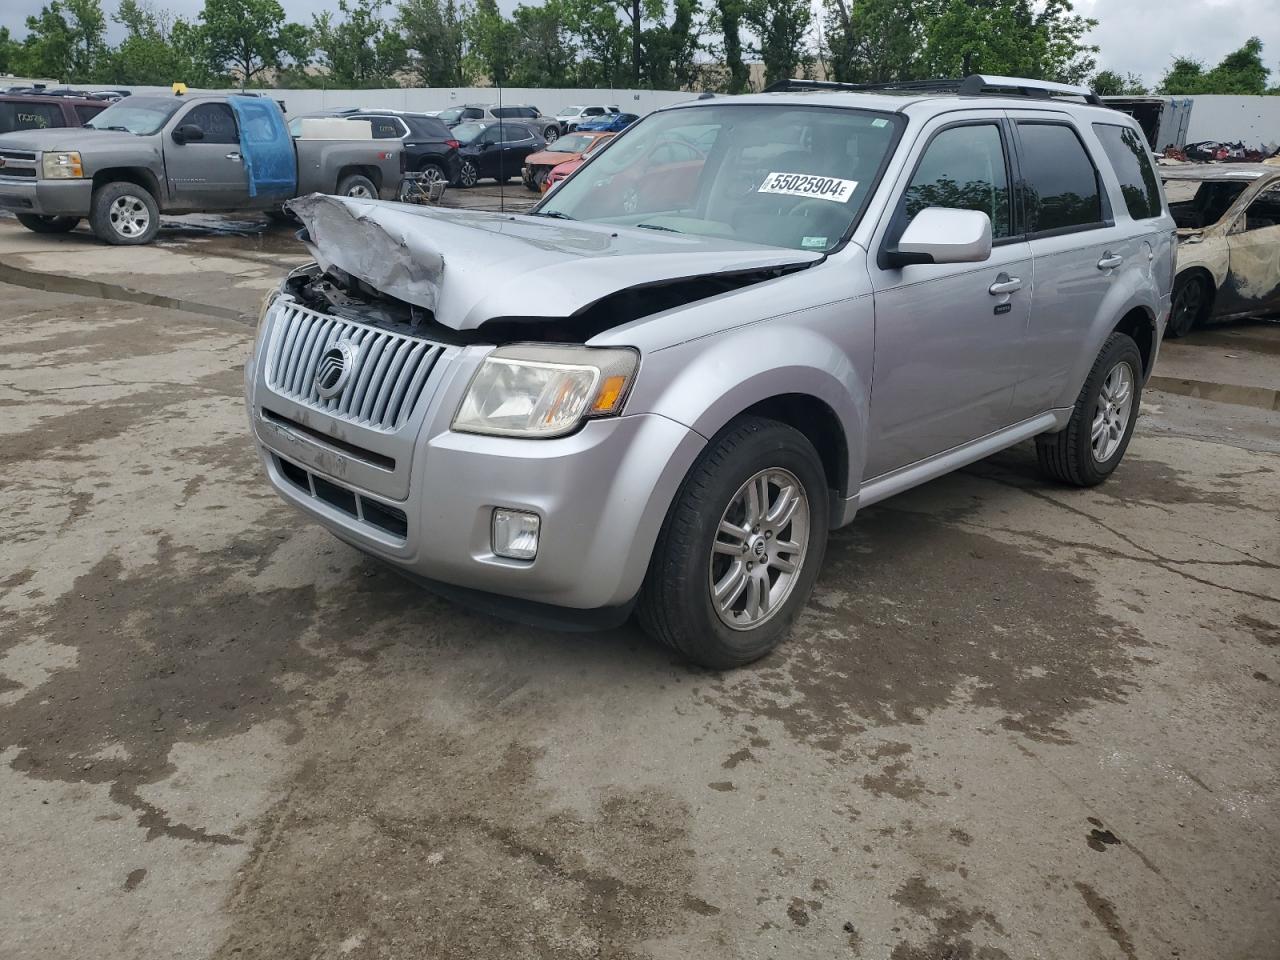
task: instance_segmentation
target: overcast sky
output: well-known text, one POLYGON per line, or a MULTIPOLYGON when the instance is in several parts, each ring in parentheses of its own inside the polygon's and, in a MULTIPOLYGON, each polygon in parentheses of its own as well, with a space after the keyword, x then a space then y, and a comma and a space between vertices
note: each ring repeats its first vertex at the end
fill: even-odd
MULTIPOLYGON (((1271 83, 1280 82, 1280 2, 1276 0, 1075 0, 1077 10, 1100 21, 1091 38, 1100 48, 1099 66, 1139 74, 1151 84, 1158 80, 1174 55, 1190 55, 1212 65, 1255 34, 1265 43, 1264 60, 1272 72, 1271 83)), ((25 34, 25 17, 38 11, 46 0, 0 0, 0 26, 8 26, 18 38, 25 34)), ((336 0, 280 0, 289 18, 309 24, 312 13, 337 7, 336 0)), ((203 0, 158 0, 157 4, 192 20, 203 5, 203 0)), ((109 16, 115 8, 117 0, 102 0, 109 16)), ((518 0, 498 0, 503 8, 510 11, 518 0)), ((119 28, 112 22, 114 40, 119 28)))

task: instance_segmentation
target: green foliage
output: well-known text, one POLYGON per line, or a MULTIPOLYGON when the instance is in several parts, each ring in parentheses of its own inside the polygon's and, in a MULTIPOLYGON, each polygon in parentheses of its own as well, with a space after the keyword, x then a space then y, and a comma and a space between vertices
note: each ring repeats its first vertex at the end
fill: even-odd
POLYGON ((701 48, 701 28, 697 18, 700 11, 698 0, 674 0, 671 24, 660 22, 644 30, 641 40, 642 53, 641 62, 644 85, 654 89, 675 89, 693 86, 700 72, 695 58, 701 48))
POLYGON ((1263 42, 1257 37, 1250 37, 1241 48, 1227 55, 1217 66, 1207 70, 1201 61, 1185 57, 1176 57, 1158 86, 1159 93, 1171 95, 1213 94, 1258 95, 1278 92, 1274 88, 1268 92, 1267 82, 1270 72, 1262 60, 1263 42))
POLYGON ((764 65, 766 86, 778 81, 794 77, 798 67, 807 66, 813 59, 807 48, 807 36, 812 20, 812 8, 809 0, 744 0, 743 17, 746 24, 759 40, 759 52, 764 65))
POLYGON ((516 37, 514 25, 504 18, 497 6, 496 0, 477 0, 476 5, 463 23, 464 34, 468 45, 467 58, 470 70, 475 75, 487 78, 492 85, 503 86, 508 85, 514 64, 514 48, 516 37))
POLYGON ((185 21, 174 20, 169 13, 137 0, 122 0, 112 19, 126 28, 125 39, 105 57, 101 77, 104 82, 123 85, 165 85, 180 81, 192 86, 206 86, 214 80, 205 67, 197 64, 190 52, 190 43, 177 43, 176 36, 186 36, 192 28, 185 21))
POLYGON ((106 51, 105 36, 105 20, 99 0, 53 0, 36 15, 26 18, 28 34, 14 56, 15 66, 27 75, 55 78, 70 82, 93 82, 97 77, 106 51))
POLYGON ((575 41, 567 25, 565 5, 561 0, 549 0, 543 6, 517 6, 513 12, 512 25, 515 45, 510 82, 515 86, 534 87, 561 87, 574 73, 577 49, 575 41))
POLYGON ((409 50, 409 67, 419 84, 431 87, 457 87, 469 85, 471 79, 464 65, 465 43, 463 23, 468 11, 451 0, 402 0, 398 9, 397 26, 409 50))
POLYGON ((20 49, 20 44, 13 40, 8 27, 0 27, 0 73, 15 73, 20 49))
POLYGON ((715 0, 709 18, 711 30, 720 34, 721 42, 711 46, 711 52, 718 57, 723 65, 723 73, 717 85, 723 91, 732 94, 741 94, 749 90, 749 69, 744 60, 741 32, 743 24, 745 0, 715 0))
POLYGON ((1149 91, 1138 75, 1130 73, 1123 77, 1117 72, 1110 70, 1100 70, 1090 81, 1090 85, 1094 92, 1100 96, 1146 96, 1149 91))
POLYGON ((1096 47, 1083 43, 1084 35, 1098 22, 1074 14, 1069 0, 1050 0, 1037 11, 1028 0, 949 0, 925 27, 925 59, 927 72, 933 76, 965 76, 975 73, 1016 76, 1074 83, 1083 81, 1094 71, 1096 47))
POLYGON ((396 74, 407 62, 407 48, 404 40, 380 14, 387 0, 337 0, 341 19, 336 19, 329 11, 313 16, 312 41, 321 66, 326 70, 326 85, 350 88, 384 88, 396 85, 396 74))
POLYGON ((242 87, 259 84, 267 79, 266 75, 289 62, 305 63, 310 57, 309 31, 303 25, 287 22, 282 8, 276 0, 205 0, 197 33, 193 33, 186 38, 196 46, 210 71, 230 74, 242 87))
POLYGON ((824 23, 827 49, 819 52, 827 57, 827 70, 832 79, 848 82, 889 82, 919 78, 925 74, 921 59, 924 31, 921 15, 926 9, 912 0, 865 0, 850 10, 843 0, 832 0, 827 7, 824 23))

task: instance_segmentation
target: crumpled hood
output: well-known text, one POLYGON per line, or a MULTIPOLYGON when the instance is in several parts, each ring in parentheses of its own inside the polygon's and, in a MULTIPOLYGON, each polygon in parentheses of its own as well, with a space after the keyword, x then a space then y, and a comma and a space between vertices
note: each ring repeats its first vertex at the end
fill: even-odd
POLYGON ((91 148, 125 145, 136 146, 140 138, 127 132, 98 130, 84 127, 67 127, 18 131, 0 135, 0 147, 32 151, 48 151, 87 150, 91 148))
POLYGON ((616 291, 702 277, 806 265, 823 259, 823 253, 769 247, 723 239, 511 214, 445 209, 313 194, 289 203, 306 228, 305 243, 322 268, 335 267, 364 281, 381 292, 431 310, 438 322, 458 330, 473 330, 489 319, 504 317, 569 318, 616 291))

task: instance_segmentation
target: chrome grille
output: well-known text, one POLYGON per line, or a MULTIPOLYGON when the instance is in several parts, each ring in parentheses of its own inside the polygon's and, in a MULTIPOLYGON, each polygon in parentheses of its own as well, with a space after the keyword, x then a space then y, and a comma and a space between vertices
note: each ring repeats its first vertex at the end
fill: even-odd
POLYGON ((36 178, 36 154, 32 152, 7 149, 0 149, 0 158, 3 162, 0 166, 0 176, 31 178, 36 178))
POLYGON ((267 383, 274 392, 332 416, 369 428, 392 432, 403 426, 420 399, 443 350, 440 344, 394 333, 317 312, 295 304, 283 304, 275 320, 267 373, 267 383), (326 351, 345 339, 352 347, 346 385, 330 398, 322 397, 315 377, 326 351))

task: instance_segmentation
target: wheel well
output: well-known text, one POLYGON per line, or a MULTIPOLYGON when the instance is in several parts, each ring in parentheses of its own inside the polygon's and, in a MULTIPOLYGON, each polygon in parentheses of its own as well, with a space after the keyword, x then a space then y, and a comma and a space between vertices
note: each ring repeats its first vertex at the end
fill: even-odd
POLYGON ((787 394, 773 397, 755 404, 743 413, 769 418, 787 424, 802 433, 813 445, 821 460, 829 487, 837 491, 842 498, 848 492, 848 448, 844 430, 834 410, 821 400, 806 394, 787 394))
POLYGON ((1144 377, 1150 375, 1155 343, 1155 320, 1145 309, 1135 308, 1123 317, 1115 327, 1113 332, 1125 333, 1133 339, 1137 345, 1142 359, 1144 377))
POLYGON ((1206 297, 1202 310, 1201 320, 1205 319, 1211 312, 1217 289, 1212 273, 1207 268, 1200 266, 1187 268, 1175 277, 1175 290, 1181 281, 1194 276, 1203 279, 1205 283, 1206 297))
POLYGON ((340 169, 338 173, 335 188, 347 177, 353 175, 359 175, 367 177, 374 185, 375 189, 380 192, 382 188, 382 181, 381 172, 376 166, 350 165, 340 169))
POLYGON ((148 170, 136 168, 108 168, 94 173, 92 180, 95 191, 102 186, 114 182, 129 182, 147 190, 159 204, 163 199, 159 185, 154 175, 148 170))

